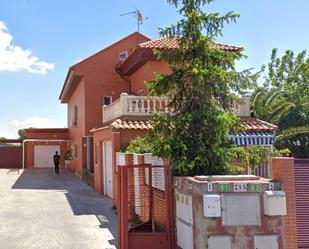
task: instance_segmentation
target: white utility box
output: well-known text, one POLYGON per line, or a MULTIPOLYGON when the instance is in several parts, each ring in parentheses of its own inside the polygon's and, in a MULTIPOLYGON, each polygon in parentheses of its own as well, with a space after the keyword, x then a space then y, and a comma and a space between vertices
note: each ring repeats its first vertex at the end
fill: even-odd
POLYGON ((192 225, 188 224, 181 220, 177 219, 176 221, 177 237, 177 244, 180 248, 185 249, 193 249, 193 229, 192 225))
POLYGON ((210 236, 208 240, 208 248, 211 249, 231 249, 231 237, 227 236, 210 236))
POLYGON ((256 235, 258 236, 254 236, 254 248, 257 249, 278 249, 278 240, 276 235, 256 235))
POLYGON ((265 191, 263 196, 264 202, 264 214, 270 216, 282 216, 287 214, 286 203, 286 195, 284 191, 265 191))
POLYGON ((221 217, 221 196, 216 194, 204 194, 203 197, 203 215, 206 217, 221 217))
POLYGON ((176 191, 176 217, 184 221, 189 224, 192 224, 193 222, 192 202, 192 196, 187 194, 176 191))

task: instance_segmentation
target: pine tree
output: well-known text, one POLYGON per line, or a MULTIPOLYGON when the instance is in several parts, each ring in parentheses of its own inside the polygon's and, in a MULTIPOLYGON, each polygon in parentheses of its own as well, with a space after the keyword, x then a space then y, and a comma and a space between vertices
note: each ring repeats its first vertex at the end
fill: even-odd
POLYGON ((174 110, 174 114, 159 115, 154 118, 154 129, 149 135, 149 139, 156 154, 170 160, 170 162, 180 175, 219 174, 229 173, 229 156, 232 145, 228 138, 228 133, 239 128, 239 119, 231 113, 231 107, 236 98, 237 94, 243 94, 251 84, 251 78, 246 78, 248 71, 240 72, 235 71, 235 61, 243 57, 242 50, 231 52, 222 49, 218 49, 215 45, 215 39, 222 34, 223 28, 225 23, 235 22, 239 15, 233 12, 222 15, 218 13, 206 13, 203 9, 205 5, 211 3, 213 0, 167 0, 177 8, 182 18, 179 22, 160 31, 161 36, 176 39, 180 49, 156 51, 158 58, 166 63, 173 72, 169 75, 162 75, 156 78, 149 86, 152 95, 162 95, 170 97, 170 107, 174 110))

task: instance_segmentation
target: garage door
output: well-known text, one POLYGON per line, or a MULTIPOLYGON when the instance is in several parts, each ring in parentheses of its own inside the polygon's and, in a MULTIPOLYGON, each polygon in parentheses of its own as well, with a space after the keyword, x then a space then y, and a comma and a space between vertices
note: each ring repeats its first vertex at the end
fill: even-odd
POLYGON ((57 150, 59 152, 60 149, 58 145, 37 145, 35 146, 34 147, 34 167, 38 168, 53 167, 54 167, 53 158, 53 156, 57 150))

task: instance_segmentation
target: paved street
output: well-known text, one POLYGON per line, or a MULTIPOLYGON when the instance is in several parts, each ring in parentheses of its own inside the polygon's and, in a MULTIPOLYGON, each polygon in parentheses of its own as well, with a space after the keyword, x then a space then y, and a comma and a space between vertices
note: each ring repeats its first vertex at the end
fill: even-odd
POLYGON ((112 204, 110 200, 97 194, 85 183, 78 177, 70 173, 63 173, 59 176, 55 176, 52 169, 38 169, 21 171, 15 170, 6 170, 0 169, 0 249, 100 249, 115 248, 116 243, 117 223, 117 219, 112 208, 112 204))

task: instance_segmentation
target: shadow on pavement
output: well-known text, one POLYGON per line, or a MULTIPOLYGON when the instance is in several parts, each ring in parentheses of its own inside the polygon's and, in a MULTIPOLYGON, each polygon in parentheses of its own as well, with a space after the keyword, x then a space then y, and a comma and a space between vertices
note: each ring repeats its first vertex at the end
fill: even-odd
POLYGON ((114 239, 108 242, 112 245, 117 246, 118 235, 117 232, 117 217, 114 210, 112 201, 108 197, 104 197, 98 194, 79 177, 68 171, 61 171, 59 176, 55 176, 53 169, 28 169, 23 171, 12 187, 12 189, 21 189, 54 190, 63 191, 74 214, 75 215, 95 215, 101 224, 100 228, 108 229, 113 235, 114 239))

